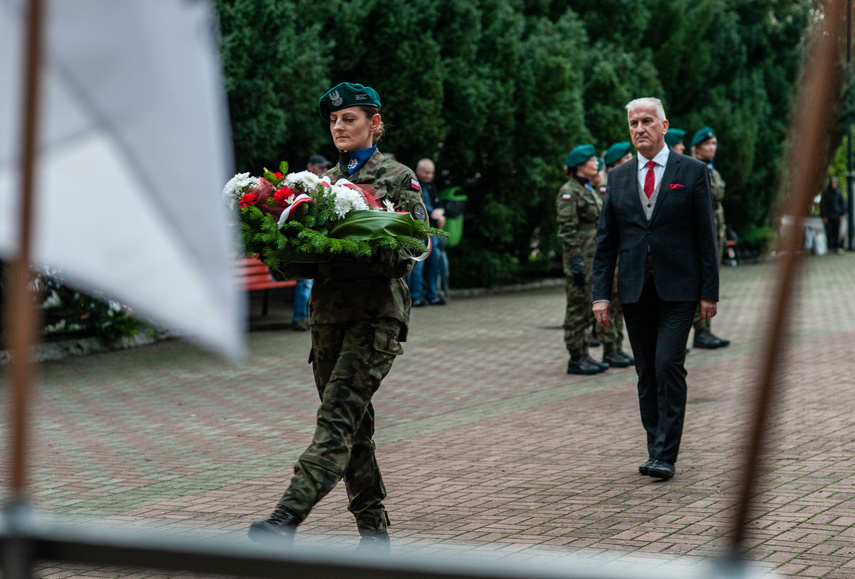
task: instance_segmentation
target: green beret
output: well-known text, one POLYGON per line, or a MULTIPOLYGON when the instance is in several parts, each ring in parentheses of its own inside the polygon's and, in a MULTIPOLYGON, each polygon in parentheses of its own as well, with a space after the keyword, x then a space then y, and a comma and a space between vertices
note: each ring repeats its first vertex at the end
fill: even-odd
POLYGON ((669 128, 664 137, 666 143, 669 147, 673 147, 683 140, 685 136, 685 131, 680 129, 674 128, 669 128))
POLYGON ((622 142, 618 142, 611 145, 606 152, 604 158, 605 165, 612 165, 631 151, 631 146, 629 142, 624 141, 622 142))
POLYGON ((598 165, 598 172, 602 171, 602 168, 603 170, 605 164, 603 158, 601 157, 597 157, 598 165))
POLYGON ((691 142, 690 147, 694 147, 699 144, 709 139, 717 137, 715 133, 710 127, 704 127, 695 134, 691 142))
POLYGON ((585 162, 596 155, 596 153, 593 145, 589 144, 577 147, 571 151, 565 159, 564 164, 569 168, 575 167, 585 162))
POLYGON ((343 82, 334 87, 321 97, 318 102, 319 111, 321 118, 328 121, 330 113, 346 108, 354 106, 372 106, 381 107, 381 103, 379 95, 373 88, 354 83, 343 82))

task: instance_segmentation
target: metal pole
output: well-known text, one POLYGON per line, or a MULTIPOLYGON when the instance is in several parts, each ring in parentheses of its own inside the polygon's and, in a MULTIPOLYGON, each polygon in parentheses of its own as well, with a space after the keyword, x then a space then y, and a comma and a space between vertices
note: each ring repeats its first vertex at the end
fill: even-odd
POLYGON ((23 503, 27 484, 27 462, 30 398, 32 387, 32 365, 31 356, 37 333, 37 312, 30 291, 33 278, 31 268, 32 214, 34 191, 34 172, 38 132, 38 111, 42 49, 43 0, 30 0, 26 30, 23 128, 22 135, 21 187, 19 214, 18 253, 10 266, 4 317, 7 323, 5 334, 11 356, 9 368, 11 389, 10 423, 11 471, 8 478, 13 501, 23 503))
POLYGON ((787 201, 784 214, 793 216, 794 223, 786 232, 782 243, 784 254, 779 268, 769 327, 766 333, 768 342, 764 353, 750 427, 748 444, 745 450, 741 486, 732 536, 730 555, 735 560, 741 558, 746 536, 746 528, 761 469, 762 452, 768 429, 766 424, 780 373, 782 362, 781 350, 788 328, 800 258, 800 220, 807 215, 814 193, 820 185, 827 167, 826 148, 833 121, 831 113, 840 90, 841 79, 836 69, 841 57, 843 27, 842 0, 826 0, 821 8, 825 17, 813 31, 811 45, 800 82, 790 140, 799 147, 791 146, 787 158, 787 201))
MULTIPOLYGON (((853 170, 853 127, 851 123, 848 125, 847 146, 847 197, 848 209, 847 246, 850 251, 855 251, 855 245, 853 241, 855 234, 855 195, 853 195, 853 182, 855 182, 855 170, 853 170)), ((847 0, 847 58, 846 75, 847 87, 851 87, 852 83, 852 47, 853 27, 852 0, 847 0)))

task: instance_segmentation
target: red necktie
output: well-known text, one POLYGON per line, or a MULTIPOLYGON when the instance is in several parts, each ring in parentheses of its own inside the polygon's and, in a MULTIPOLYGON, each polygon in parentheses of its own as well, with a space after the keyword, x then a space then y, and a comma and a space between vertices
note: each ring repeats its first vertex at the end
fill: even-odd
POLYGON ((654 192, 655 184, 655 179, 654 168, 656 164, 653 160, 646 162, 648 169, 645 177, 644 188, 644 192, 649 200, 654 192))

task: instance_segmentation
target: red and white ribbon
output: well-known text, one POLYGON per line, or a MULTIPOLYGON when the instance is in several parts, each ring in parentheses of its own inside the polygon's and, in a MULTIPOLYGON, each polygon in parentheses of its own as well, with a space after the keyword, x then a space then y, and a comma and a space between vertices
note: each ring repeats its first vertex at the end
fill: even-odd
POLYGON ((306 202, 310 202, 312 199, 309 195, 305 194, 300 194, 294 200, 289 207, 285 208, 279 219, 278 224, 280 228, 286 223, 290 216, 293 210, 299 205, 306 202))
POLYGON ((429 236, 427 246, 427 251, 418 256, 414 257, 410 256, 409 259, 419 262, 424 261, 429 255, 432 249, 432 240, 429 236))

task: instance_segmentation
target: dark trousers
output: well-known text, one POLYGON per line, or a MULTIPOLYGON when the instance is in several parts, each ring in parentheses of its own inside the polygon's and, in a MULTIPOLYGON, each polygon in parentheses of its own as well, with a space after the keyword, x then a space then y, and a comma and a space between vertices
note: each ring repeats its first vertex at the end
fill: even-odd
POLYGON ((825 226, 827 241, 827 246, 830 251, 836 251, 839 247, 840 225, 840 218, 832 218, 828 217, 825 226))
POLYGON ((698 302, 667 302, 659 299, 652 276, 646 281, 639 302, 623 305, 625 322, 635 361, 638 378, 638 393, 642 424, 647 434, 648 458, 675 463, 678 455, 684 421, 687 393, 685 362, 686 344, 698 302))

